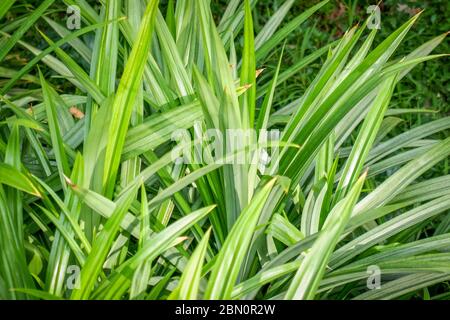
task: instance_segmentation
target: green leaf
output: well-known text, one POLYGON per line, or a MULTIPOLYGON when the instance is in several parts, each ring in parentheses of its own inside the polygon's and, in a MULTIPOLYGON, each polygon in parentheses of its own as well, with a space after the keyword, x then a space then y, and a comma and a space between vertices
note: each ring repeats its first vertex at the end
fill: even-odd
POLYGON ((63 186, 65 185, 65 181, 64 176, 70 176, 70 170, 62 139, 61 132, 57 117, 56 105, 58 100, 58 96, 54 89, 49 86, 45 80, 41 72, 40 74, 41 83, 44 99, 52 143, 57 163, 60 179, 63 186))
POLYGON ((204 236, 202 240, 197 246, 192 254, 190 259, 184 270, 177 287, 172 293, 169 297, 170 299, 183 300, 195 300, 199 298, 199 288, 203 263, 210 235, 211 229, 208 229, 204 236))
POLYGON ((364 174, 357 182, 346 197, 336 205, 328 217, 320 234, 309 251, 306 254, 301 265, 292 281, 286 294, 284 299, 312 299, 314 298, 321 279, 324 273, 328 261, 351 215, 351 213, 360 193, 366 174, 364 174))
POLYGON ((231 299, 232 290, 238 277, 239 272, 254 231, 263 207, 276 180, 274 177, 271 181, 267 182, 261 190, 257 193, 249 204, 242 212, 228 235, 226 240, 215 261, 213 270, 212 270, 204 296, 204 299, 231 299))
POLYGON ((28 173, 23 173, 19 171, 14 167, 8 164, 4 163, 0 163, 0 183, 5 184, 12 187, 38 197, 41 197, 41 194, 35 183, 32 178, 28 173))
POLYGON ((116 207, 110 218, 107 221, 103 229, 95 239, 90 253, 80 273, 80 288, 74 290, 71 296, 72 299, 88 299, 90 294, 93 289, 101 270, 103 264, 119 229, 122 221, 136 195, 138 185, 133 185, 116 201, 116 207))
MULTIPOLYGON (((3 41, 0 50, 0 62, 2 62, 8 53, 14 46, 17 42, 27 31, 41 16, 45 11, 55 0, 46 0, 41 3, 39 7, 34 10, 31 14, 25 21, 16 31, 13 35, 4 42, 3 41)), ((0 18, 3 16, 7 9, 12 3, 8 0, 3 5, 3 0, 0 9, 0 18)))
POLYGON ((148 55, 158 3, 158 1, 150 1, 145 10, 136 40, 126 65, 111 108, 111 122, 108 131, 108 143, 106 147, 105 158, 105 163, 103 179, 103 187, 106 194, 111 195, 113 192, 117 173, 121 158, 121 155, 127 133, 133 105, 141 83, 145 65, 148 55))

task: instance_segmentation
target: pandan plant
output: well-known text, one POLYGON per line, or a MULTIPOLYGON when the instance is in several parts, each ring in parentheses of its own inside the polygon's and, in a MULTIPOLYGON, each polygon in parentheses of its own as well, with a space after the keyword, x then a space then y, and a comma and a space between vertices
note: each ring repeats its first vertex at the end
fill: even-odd
POLYGON ((0 53, 0 159, 0 299, 384 299, 407 298, 424 289, 436 298, 449 298, 450 264, 450 177, 446 168, 431 176, 425 173, 448 160, 450 153, 450 117, 446 116, 403 130, 396 130, 403 115, 434 110, 392 108, 391 99, 396 86, 417 64, 443 56, 431 53, 445 38, 446 34, 430 39, 415 39, 423 43, 404 57, 395 53, 421 13, 417 14, 384 39, 380 39, 371 14, 336 40, 287 66, 285 52, 288 36, 308 19, 318 19, 327 1, 318 3, 288 21, 284 21, 295 1, 285 0, 263 26, 254 27, 252 16, 257 0, 230 0, 218 16, 212 16, 210 0, 170 0, 161 4, 156 0, 75 0, 31 2, 32 10, 24 10, 19 1, 3 0, 0 5, 0 53), (279 86, 317 63, 321 67, 305 91, 287 103, 277 101, 279 86), (277 59, 275 66, 266 64, 269 59, 277 59), (25 59, 11 54, 16 52, 24 53, 25 59))

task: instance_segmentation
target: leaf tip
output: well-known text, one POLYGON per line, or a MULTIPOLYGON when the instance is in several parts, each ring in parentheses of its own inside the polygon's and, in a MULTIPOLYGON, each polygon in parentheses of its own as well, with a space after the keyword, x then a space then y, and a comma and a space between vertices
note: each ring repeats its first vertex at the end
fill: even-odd
POLYGON ((72 188, 76 188, 76 184, 68 177, 65 175, 63 175, 65 182, 72 188))

